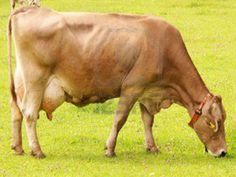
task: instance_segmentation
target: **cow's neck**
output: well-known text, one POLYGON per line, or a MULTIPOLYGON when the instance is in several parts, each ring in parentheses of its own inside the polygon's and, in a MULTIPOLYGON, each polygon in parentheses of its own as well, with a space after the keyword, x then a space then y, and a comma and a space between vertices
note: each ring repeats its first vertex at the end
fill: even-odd
POLYGON ((195 111, 203 100, 205 96, 209 93, 209 91, 204 83, 195 67, 191 61, 186 64, 187 65, 182 65, 181 68, 178 73, 174 73, 180 77, 177 76, 177 78, 182 78, 178 81, 177 82, 175 78, 172 83, 173 83, 172 87, 177 91, 177 98, 180 104, 184 106, 188 111, 189 115, 192 117, 195 111))
POLYGON ((179 92, 178 91, 179 95, 181 104, 187 109, 191 117, 192 117, 195 111, 199 106, 201 102, 202 102, 204 98, 209 92, 208 90, 202 82, 195 82, 195 84, 193 85, 189 85, 187 81, 186 85, 180 85, 179 92))

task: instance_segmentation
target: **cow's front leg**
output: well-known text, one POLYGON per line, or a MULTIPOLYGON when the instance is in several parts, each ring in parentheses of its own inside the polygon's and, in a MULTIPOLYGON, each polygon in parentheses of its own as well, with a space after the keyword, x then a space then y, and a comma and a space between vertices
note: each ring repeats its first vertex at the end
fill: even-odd
POLYGON ((136 92, 137 90, 130 89, 122 93, 122 95, 120 98, 116 112, 111 132, 106 144, 106 156, 107 156, 111 157, 115 155, 115 148, 118 135, 119 132, 125 123, 129 114, 129 113, 137 99, 140 92, 136 92))
POLYGON ((146 150, 149 152, 158 152, 159 150, 156 145, 153 137, 152 128, 154 120, 154 116, 150 114, 144 105, 140 103, 140 107, 142 120, 144 125, 145 134, 146 150))
POLYGON ((12 100, 11 102, 11 106, 12 122, 12 144, 11 146, 13 150, 14 150, 17 155, 22 155, 24 152, 22 146, 22 130, 21 132, 22 124, 22 120, 23 118, 19 108, 16 102, 16 100, 12 100))

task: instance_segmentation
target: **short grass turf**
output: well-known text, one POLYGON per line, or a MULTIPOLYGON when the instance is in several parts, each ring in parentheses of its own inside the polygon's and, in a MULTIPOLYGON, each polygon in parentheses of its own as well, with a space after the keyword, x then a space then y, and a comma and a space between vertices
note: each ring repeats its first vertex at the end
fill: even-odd
POLYGON ((113 119, 113 113, 116 106, 117 100, 112 100, 102 105, 93 105, 80 109, 68 104, 64 104, 55 112, 53 121, 49 122, 42 113, 37 125, 40 143, 47 158, 42 160, 36 160, 30 156, 24 125, 23 129, 23 145, 26 153, 23 157, 14 155, 10 148, 11 132, 11 124, 9 103, 6 34, 7 20, 10 6, 8 1, 0 0, 0 176, 102 176, 120 176, 208 176, 212 177, 221 176, 236 176, 236 74, 236 2, 232 0, 219 0, 215 1, 207 0, 198 1, 194 0, 148 0, 116 0, 69 0, 42 0, 42 6, 51 8, 61 11, 117 12, 123 13, 146 14, 161 16, 174 25, 180 30, 194 63, 208 87, 213 93, 221 95, 227 112, 226 129, 228 148, 228 154, 226 158, 215 158, 204 153, 204 148, 191 128, 186 125, 190 118, 185 109, 174 105, 170 109, 162 111, 156 116, 154 128, 155 138, 161 148, 161 154, 150 154, 145 152, 144 145, 144 133, 139 111, 137 105, 119 135, 116 151, 117 158, 105 158, 103 148, 110 131, 113 119))

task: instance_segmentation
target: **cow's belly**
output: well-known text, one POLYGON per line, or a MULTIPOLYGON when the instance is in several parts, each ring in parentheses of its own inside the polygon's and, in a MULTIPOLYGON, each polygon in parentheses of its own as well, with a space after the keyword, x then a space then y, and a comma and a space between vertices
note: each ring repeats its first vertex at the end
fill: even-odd
POLYGON ((54 72, 57 78, 59 79, 60 83, 67 95, 67 101, 72 103, 78 106, 83 106, 90 103, 94 103, 103 102, 109 99, 119 97, 123 81, 129 70, 123 68, 123 67, 116 64, 112 61, 108 62, 96 61, 91 61, 87 63, 72 63, 73 60, 70 60, 58 65, 54 72))
POLYGON ((62 87, 66 95, 66 101, 80 107, 92 103, 102 103, 109 99, 115 98, 120 96, 121 83, 121 79, 120 78, 114 79, 114 81, 104 79, 104 80, 100 82, 93 79, 90 80, 86 78, 84 78, 78 79, 81 77, 77 75, 77 79, 73 79, 70 77, 59 77, 60 86, 62 87))

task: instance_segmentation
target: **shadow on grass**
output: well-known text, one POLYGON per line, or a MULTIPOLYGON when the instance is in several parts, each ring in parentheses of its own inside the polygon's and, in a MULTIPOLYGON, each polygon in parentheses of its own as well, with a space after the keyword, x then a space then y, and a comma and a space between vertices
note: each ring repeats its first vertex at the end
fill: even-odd
POLYGON ((94 163, 113 164, 111 165, 118 164, 128 164, 126 165, 132 164, 139 165, 143 163, 150 165, 199 165, 200 162, 202 166, 203 165, 213 164, 217 165, 215 166, 229 163, 236 162, 236 158, 235 154, 230 154, 223 158, 217 158, 205 153, 199 153, 193 154, 169 152, 164 151, 159 153, 155 153, 155 154, 147 152, 143 149, 144 150, 126 151, 128 150, 122 151, 117 148, 117 156, 111 158, 104 155, 105 151, 100 150, 90 151, 80 152, 79 147, 78 150, 69 150, 65 153, 59 153, 61 154, 50 152, 52 153, 47 154, 47 161, 68 161, 73 160, 82 162, 87 163, 94 163))

